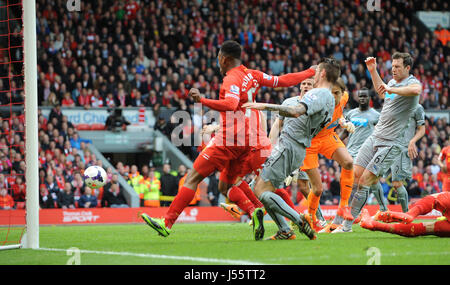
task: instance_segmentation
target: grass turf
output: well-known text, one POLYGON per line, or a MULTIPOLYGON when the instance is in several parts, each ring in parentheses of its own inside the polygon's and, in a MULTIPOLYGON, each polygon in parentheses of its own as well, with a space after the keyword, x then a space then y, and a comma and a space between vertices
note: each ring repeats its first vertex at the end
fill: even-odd
MULTIPOLYGON (((368 254, 368 249, 372 247, 379 248, 381 265, 412 264, 430 264, 450 265, 450 239, 431 236, 408 238, 385 233, 368 231, 356 225, 352 228, 355 232, 347 234, 319 234, 317 240, 311 241, 297 231, 297 239, 285 241, 253 241, 251 227, 242 223, 176 224, 168 238, 161 237, 144 223, 137 225, 48 226, 40 228, 40 248, 60 249, 56 251, 23 249, 0 251, 0 265, 7 265, 65 265, 71 257, 65 250, 74 247, 81 249, 80 262, 83 266, 96 264, 109 265, 163 264, 168 265, 239 264, 243 262, 261 264, 283 264, 298 265, 302 264, 319 265, 366 265, 372 254, 368 254)), ((275 233, 277 227, 273 223, 265 222, 266 237, 275 233)))

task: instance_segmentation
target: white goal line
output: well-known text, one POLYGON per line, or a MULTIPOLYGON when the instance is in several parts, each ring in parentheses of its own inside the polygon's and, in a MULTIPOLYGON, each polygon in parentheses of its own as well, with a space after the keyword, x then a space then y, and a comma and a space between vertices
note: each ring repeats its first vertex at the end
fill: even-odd
MULTIPOLYGON (((93 250, 84 250, 80 249, 79 251, 80 253, 93 254, 111 255, 122 256, 128 256, 146 258, 164 259, 173 260, 181 260, 202 262, 211 263, 215 263, 237 265, 266 265, 261 263, 244 260, 219 259, 213 258, 194 257, 188 256, 159 255, 159 254, 136 253, 128 252, 101 251, 93 250)), ((67 252, 67 249, 49 248, 39 248, 34 250, 52 251, 59 252, 67 252)))

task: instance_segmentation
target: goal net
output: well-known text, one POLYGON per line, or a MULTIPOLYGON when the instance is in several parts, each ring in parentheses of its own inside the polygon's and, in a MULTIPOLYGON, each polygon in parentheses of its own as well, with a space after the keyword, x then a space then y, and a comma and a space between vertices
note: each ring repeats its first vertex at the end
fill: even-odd
MULTIPOLYGON (((29 52, 31 56, 35 56, 36 45, 35 40, 36 27, 35 22, 35 9, 33 0, 0 0, 0 249, 19 248, 25 241, 25 232, 30 230, 27 224, 29 214, 36 215, 37 206, 37 187, 29 187, 38 180, 37 173, 31 176, 33 169, 30 169, 29 159, 38 156, 32 152, 37 151, 37 145, 35 140, 28 141, 27 136, 34 136, 35 132, 28 131, 35 126, 27 116, 35 117, 33 112, 36 108, 26 108, 29 101, 25 94, 37 96, 36 87, 36 68, 27 71, 25 65, 25 53, 29 52), (27 43, 25 29, 28 34, 34 35, 31 39, 35 44, 30 44, 30 36, 27 43), (26 80, 35 92, 29 92, 25 85, 26 80), (36 193, 31 193, 32 207, 30 207, 30 192, 36 189, 36 193), (24 26, 24 19, 29 16, 28 23, 24 26), (31 48, 26 49, 24 44, 29 44, 31 48), (30 148, 29 143, 36 144, 30 148), (25 12, 24 7, 30 10, 25 12), (33 21, 32 29, 29 28, 33 21)), ((37 161, 30 166, 36 167, 37 161)), ((32 227, 36 228, 36 222, 32 227)), ((30 106, 34 105, 33 100, 30 106)), ((35 228, 33 234, 36 235, 35 228)))

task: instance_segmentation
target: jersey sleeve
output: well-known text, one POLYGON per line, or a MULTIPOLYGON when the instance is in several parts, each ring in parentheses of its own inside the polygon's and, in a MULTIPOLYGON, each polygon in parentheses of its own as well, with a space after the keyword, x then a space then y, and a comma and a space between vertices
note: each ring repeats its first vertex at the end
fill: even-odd
POLYGON ((307 108, 306 115, 310 116, 320 111, 325 108, 326 103, 323 97, 326 97, 324 96, 319 96, 315 94, 316 93, 310 91, 305 94, 301 100, 300 103, 304 104, 307 108))
POLYGON ((240 100, 240 90, 238 82, 235 79, 226 77, 221 87, 221 93, 223 89, 224 99, 217 100, 202 98, 200 102, 207 107, 214 110, 219 111, 234 111, 238 108, 240 100))
POLYGON ((294 86, 300 84, 304 80, 311 77, 315 75, 315 70, 310 68, 304 71, 295 73, 290 73, 285 75, 277 76, 272 76, 260 71, 254 70, 254 74, 261 86, 276 88, 277 87, 287 87, 294 86))
POLYGON ((417 84, 422 85, 420 81, 415 77, 414 76, 410 76, 407 80, 406 85, 409 86, 407 85, 417 84))
POLYGON ((418 105, 416 109, 414 118, 415 118, 418 127, 419 126, 425 125, 425 112, 423 107, 421 106, 423 105, 418 105))

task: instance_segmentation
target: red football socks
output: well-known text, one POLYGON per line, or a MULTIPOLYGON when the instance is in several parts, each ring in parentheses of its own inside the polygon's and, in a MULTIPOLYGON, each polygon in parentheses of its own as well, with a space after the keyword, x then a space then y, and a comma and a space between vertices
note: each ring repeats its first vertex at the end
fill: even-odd
POLYGON ((238 186, 243 192, 246 196, 253 204, 256 208, 263 208, 264 206, 261 202, 256 196, 251 189, 247 182, 242 180, 240 184, 238 186))
POLYGON ((175 222, 178 217, 189 204, 193 199, 195 195, 195 191, 184 186, 179 190, 179 191, 175 198, 171 204, 165 216, 165 225, 170 229, 175 222))
POLYGON ((434 227, 434 232, 433 234, 440 237, 450 237, 450 222, 446 220, 442 220, 444 221, 439 221, 435 222, 434 227))
POLYGON ((414 218, 415 218, 420 215, 424 215, 432 211, 435 201, 435 197, 431 196, 426 196, 415 203, 407 213, 408 214, 414 218))
POLYGON ((281 189, 276 189, 275 193, 281 197, 291 208, 295 209, 295 206, 291 199, 290 195, 289 194, 284 188, 279 188, 281 189))
POLYGON ((240 188, 236 186, 232 186, 228 192, 228 197, 232 202, 236 203, 236 205, 250 216, 252 215, 255 209, 255 205, 251 202, 240 188))
POLYGON ((424 235, 426 234, 426 230, 425 226, 421 223, 417 223, 401 224, 402 223, 390 224, 382 223, 375 221, 373 221, 374 228, 372 229, 376 230, 399 235, 407 237, 412 237, 424 235))

